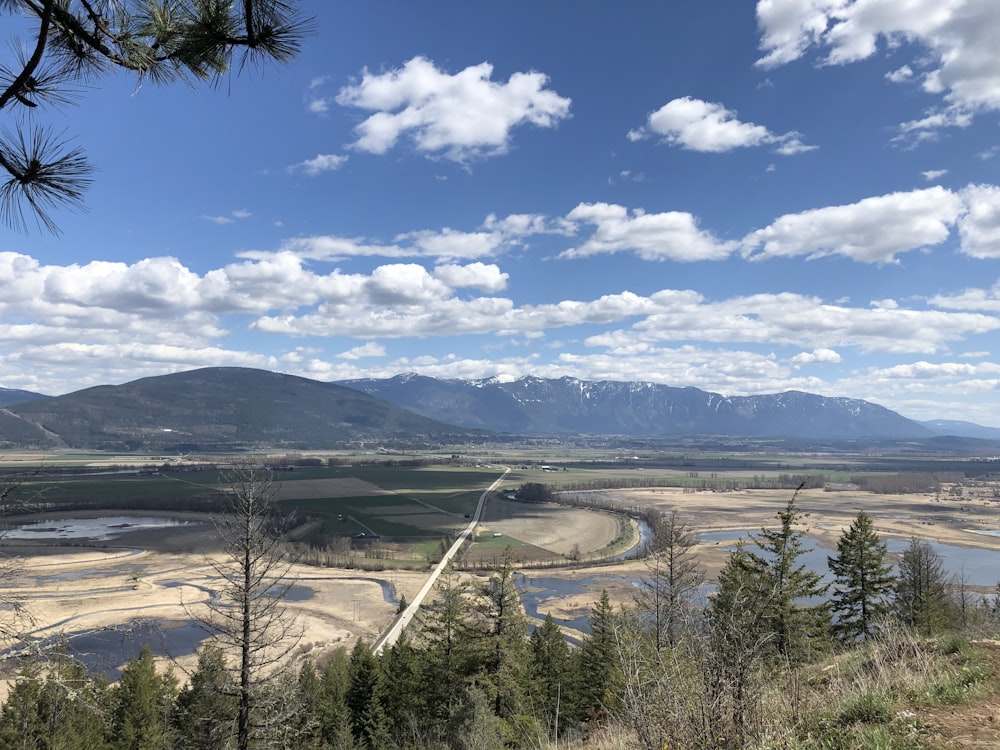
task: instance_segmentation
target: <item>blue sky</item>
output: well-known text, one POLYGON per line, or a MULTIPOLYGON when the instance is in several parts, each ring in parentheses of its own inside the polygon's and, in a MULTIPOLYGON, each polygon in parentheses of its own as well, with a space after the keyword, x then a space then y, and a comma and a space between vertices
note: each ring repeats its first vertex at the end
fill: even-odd
POLYGON ((70 106, 32 116, 73 137, 99 169, 84 213, 58 213, 61 236, 0 228, 0 385, 53 394, 203 366, 248 365, 327 381, 413 372, 448 378, 540 376, 649 381, 739 395, 795 390, 867 399, 917 419, 952 418, 1000 426, 1000 163, 1000 5, 993 0, 782 0, 702 2, 314 2, 302 3, 317 25, 295 63, 229 75, 213 87, 139 85, 126 75, 106 78, 70 106))

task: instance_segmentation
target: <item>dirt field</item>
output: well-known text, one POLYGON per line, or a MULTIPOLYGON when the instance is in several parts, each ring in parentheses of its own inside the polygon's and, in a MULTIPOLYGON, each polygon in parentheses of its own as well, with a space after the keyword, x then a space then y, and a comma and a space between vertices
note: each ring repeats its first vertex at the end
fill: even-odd
POLYGON ((305 499, 355 497, 390 495, 394 493, 369 482, 352 477, 333 478, 302 480, 283 480, 276 485, 277 489, 276 499, 282 500, 293 499, 305 499))
POLYGON ((576 545, 583 554, 599 550, 614 542, 618 535, 619 523, 617 518, 611 514, 580 509, 549 503, 527 503, 510 501, 503 499, 491 499, 486 506, 481 530, 495 531, 560 555, 568 554, 576 545))

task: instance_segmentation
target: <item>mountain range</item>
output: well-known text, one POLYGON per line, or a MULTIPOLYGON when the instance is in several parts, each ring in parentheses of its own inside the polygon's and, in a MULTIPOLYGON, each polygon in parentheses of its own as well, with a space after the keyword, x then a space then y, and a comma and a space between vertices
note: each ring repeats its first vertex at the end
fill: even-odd
POLYGON ((705 436, 830 439, 877 438, 923 440, 944 434, 977 439, 1000 439, 1000 430, 954 421, 918 422, 867 401, 790 391, 781 394, 729 397, 693 388, 679 388, 650 383, 526 377, 514 381, 437 379, 413 374, 330 383, 261 370, 225 366, 145 378, 121 385, 99 386, 56 397, 0 388, 0 447, 104 449, 118 451, 233 450, 253 447, 328 448, 369 443, 445 443, 487 439, 490 435, 555 436, 618 436, 662 438, 705 436))
POLYGON ((442 380, 405 373, 392 378, 339 381, 343 385, 354 388, 407 409, 458 426, 529 435, 570 434, 649 436, 713 435, 752 437, 854 438, 863 437, 926 438, 937 434, 931 428, 883 407, 862 400, 821 396, 794 391, 771 395, 728 397, 690 387, 680 388, 646 382, 586 381, 568 377, 557 379, 526 377, 513 381, 487 380, 442 380))

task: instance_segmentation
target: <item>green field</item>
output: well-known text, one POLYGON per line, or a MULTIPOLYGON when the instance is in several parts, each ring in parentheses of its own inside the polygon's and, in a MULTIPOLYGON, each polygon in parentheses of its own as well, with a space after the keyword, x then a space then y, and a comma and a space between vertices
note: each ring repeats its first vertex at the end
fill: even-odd
MULTIPOLYGON (((324 537, 374 535, 405 544, 419 544, 454 535, 456 527, 467 524, 466 514, 472 514, 482 493, 501 473, 497 469, 450 467, 321 466, 297 468, 289 472, 274 472, 276 487, 282 498, 277 503, 287 511, 296 511, 321 520, 320 528, 311 535, 320 544, 324 537), (373 486, 372 494, 345 494, 338 490, 338 480, 358 480, 373 486), (325 487, 330 487, 329 495, 322 494, 325 487), (302 496, 295 495, 301 487, 302 496)), ((117 511, 181 511, 218 509, 229 472, 215 469, 173 470, 142 474, 101 472, 85 474, 48 465, 38 473, 7 471, 8 482, 21 481, 16 494, 28 503, 28 509, 55 512, 87 509, 117 511)))

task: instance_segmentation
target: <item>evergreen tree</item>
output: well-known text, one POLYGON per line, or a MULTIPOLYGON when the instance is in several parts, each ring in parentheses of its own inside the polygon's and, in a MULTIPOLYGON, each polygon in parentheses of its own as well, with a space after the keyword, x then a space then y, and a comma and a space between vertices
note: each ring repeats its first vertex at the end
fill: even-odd
POLYGON ((592 608, 590 614, 590 632, 585 638, 576 656, 577 664, 577 683, 575 701, 575 714, 577 719, 585 720, 599 715, 612 706, 610 689, 613 683, 617 661, 615 629, 616 620, 607 591, 603 590, 600 600, 592 608))
POLYGON ((527 623, 514 579, 515 561, 512 549, 508 546, 498 570, 479 591, 477 613, 479 618, 481 649, 483 655, 482 670, 482 682, 491 700, 495 714, 502 718, 507 718, 521 711, 525 703, 527 680, 527 623))
POLYGON ((322 671, 320 702, 318 714, 321 726, 321 735, 326 746, 334 750, 354 750, 355 746, 351 726, 351 720, 346 698, 350 685, 350 658, 343 649, 338 649, 327 662, 322 671))
POLYGON ((941 558, 927 542, 912 538, 909 545, 900 557, 893 602, 894 612, 901 622, 927 635, 931 635, 944 627, 948 620, 948 600, 941 558))
POLYGON ((697 541, 690 529, 679 517, 675 510, 669 514, 659 515, 652 521, 653 538, 647 551, 646 564, 648 576, 640 580, 641 591, 637 598, 637 605, 648 616, 656 648, 676 645, 683 622, 690 614, 691 605, 704 579, 704 571, 693 558, 692 548, 697 541))
POLYGON ((322 680, 311 659, 306 659, 299 670, 297 689, 301 709, 294 718, 296 745, 300 750, 320 750, 324 747, 322 737, 322 722, 320 716, 322 708, 323 696, 322 680))
POLYGON ((177 696, 173 721, 176 735, 176 743, 179 750, 210 750, 227 746, 235 736, 235 719, 237 711, 237 699, 222 649, 212 643, 208 643, 200 649, 196 668, 189 682, 177 696))
POLYGON ((530 638, 530 671, 532 683, 532 693, 536 707, 536 713, 543 718, 550 740, 556 741, 560 731, 561 714, 565 713, 565 705, 571 694, 571 653, 562 633, 549 613, 541 626, 534 629, 530 638))
POLYGON ((764 661, 775 652, 774 644, 776 635, 768 619, 767 602, 772 590, 772 584, 760 571, 741 542, 731 554, 719 575, 717 588, 706 611, 709 635, 701 659, 701 667, 706 714, 703 719, 707 737, 732 737, 733 747, 740 747, 759 711, 761 693, 759 686, 764 661))
POLYGON ((380 664, 368 645, 362 641, 358 641, 352 651, 349 672, 349 684, 346 696, 346 702, 349 713, 355 741, 358 746, 367 750, 380 750, 391 746, 389 724, 383 701, 383 685, 380 664))
POLYGON ((827 588, 822 582, 821 576, 798 561, 805 551, 802 540, 804 532, 795 527, 802 515, 796 506, 797 491, 789 501, 785 509, 778 513, 779 527, 775 529, 763 528, 753 540, 756 551, 748 549, 733 560, 745 567, 745 571, 751 579, 749 589, 755 591, 758 601, 754 606, 761 607, 762 624, 773 637, 773 643, 776 654, 783 659, 794 662, 802 661, 816 647, 825 645, 829 619, 827 603, 809 604, 805 600, 824 596, 827 588))
POLYGON ((470 676, 478 669, 478 661, 472 645, 472 635, 469 600, 456 572, 449 567, 438 579, 434 601, 420 610, 420 636, 424 644, 420 657, 420 672, 423 678, 422 691, 426 698, 428 723, 443 727, 452 715, 457 704, 465 699, 470 676))
POLYGON ((425 729, 425 704, 422 691, 422 678, 419 659, 415 648, 404 630, 392 647, 382 653, 380 660, 384 687, 383 691, 385 711, 389 719, 391 731, 397 745, 404 745, 407 739, 416 735, 425 729))
POLYGON ((117 750, 166 750, 174 746, 170 722, 170 715, 176 695, 176 681, 170 672, 160 675, 157 670, 149 647, 143 646, 138 657, 129 661, 124 667, 120 681, 113 691, 114 714, 112 723, 111 746, 117 750))
POLYGON ((106 747, 106 737, 109 731, 107 717, 109 713, 107 681, 102 677, 96 680, 89 677, 83 665, 74 659, 63 654, 55 654, 46 665, 45 676, 36 707, 39 723, 43 726, 41 747, 45 750, 89 750, 106 747))
POLYGON ((28 660, 21 666, 16 680, 11 687, 6 700, 0 710, 0 747, 9 750, 33 750, 45 748, 46 727, 39 710, 42 699, 42 676, 37 663, 33 660, 28 660))
POLYGON ((852 524, 842 535, 838 542, 836 555, 828 558, 828 565, 834 577, 833 592, 831 597, 832 611, 836 617, 833 627, 836 634, 849 641, 866 638, 871 635, 876 625, 888 615, 888 602, 895 581, 891 566, 885 563, 886 545, 880 541, 869 515, 861 510, 852 524))

